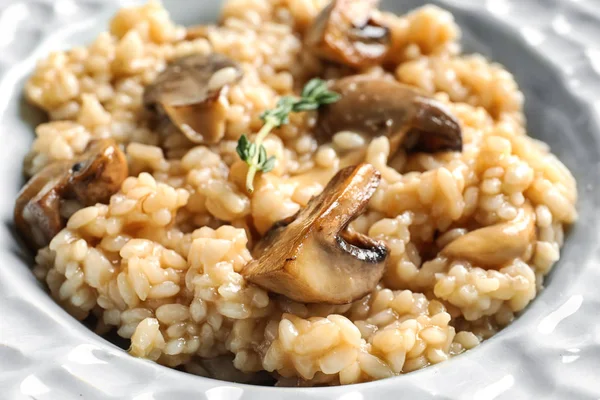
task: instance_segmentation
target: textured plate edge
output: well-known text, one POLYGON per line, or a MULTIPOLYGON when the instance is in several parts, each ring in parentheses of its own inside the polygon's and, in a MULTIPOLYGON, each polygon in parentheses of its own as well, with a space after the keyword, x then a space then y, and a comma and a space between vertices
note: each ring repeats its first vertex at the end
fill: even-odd
MULTIPOLYGON (((152 399, 154 393, 172 398, 184 398, 193 393, 207 399, 220 398, 256 398, 270 393, 275 398, 329 398, 342 396, 346 400, 390 394, 392 391, 401 390, 408 392, 421 393, 419 397, 427 395, 441 395, 424 384, 425 380, 420 377, 433 377, 445 367, 433 367, 402 377, 390 380, 339 388, 315 389, 279 389, 230 384, 189 375, 166 369, 147 362, 131 358, 118 349, 99 338, 90 338, 86 331, 72 326, 72 321, 64 314, 60 321, 54 321, 65 329, 70 329, 73 342, 67 345, 70 351, 66 356, 48 357, 56 362, 77 350, 80 354, 86 354, 100 363, 111 361, 117 369, 137 368, 146 372, 153 372, 147 377, 149 385, 144 388, 139 387, 117 390, 107 393, 105 388, 88 387, 79 378, 76 371, 70 370, 63 365, 45 365, 49 370, 60 367, 60 373, 56 372, 64 381, 58 382, 53 392, 44 392, 40 385, 35 398, 58 398, 53 396, 60 394, 65 398, 64 385, 70 384, 78 389, 88 398, 129 398, 152 399)), ((5 77, 7 65, 0 65, 0 88, 6 88, 4 84, 14 83, 16 78, 22 76, 23 66, 27 65, 29 58, 13 60, 5 77)), ((460 0, 444 0, 449 6, 460 8, 487 18, 497 20, 483 2, 460 0)), ((19 376, 18 371, 0 374, 0 388, 10 383, 26 383, 35 388, 35 374, 19 376)), ((588 105, 591 115, 595 116, 594 125, 598 127, 598 109, 592 105, 598 103, 598 96, 584 91, 579 94, 581 101, 588 105)), ((103 14, 108 14, 117 7, 118 1, 87 0, 80 3, 92 5, 103 14)), ((561 64, 551 62, 564 80, 563 84, 569 87, 568 72, 561 64)), ((549 39, 557 34, 552 28, 537 21, 543 28, 536 28, 549 39)), ((482 391, 475 392, 472 397, 496 398, 493 392, 485 392, 486 387, 482 387, 482 391)), ((54 40, 50 37, 45 39, 29 57, 33 58, 39 52, 45 49, 47 43, 54 40)), ((541 45, 536 52, 552 62, 552 57, 541 45)), ((514 384, 514 380, 506 391, 495 392, 499 396, 511 396, 514 384)), ((494 381, 490 383, 489 388, 493 389, 511 382, 494 381)), ((52 4, 52 0, 39 0, 34 2, 18 2, 21 3, 52 4)), ((63 27, 59 34, 64 34, 67 29, 80 29, 73 25, 63 27)), ((582 6, 573 2, 562 2, 570 7, 580 8, 582 6)), ((54 28, 55 24, 51 23, 45 27, 50 31, 54 28)), ((0 97, 0 122, 3 109, 0 97)), ((600 253, 600 246, 595 250, 596 258, 600 253)), ((0 346, 2 346, 2 332, 0 332, 0 346)), ((9 7, 15 7, 16 2, 11 2, 9 7)), ((598 21, 600 16, 594 14, 594 18, 598 21)), ((5 279, 6 274, 2 272, 0 276, 5 279)), ((458 394, 450 398, 462 398, 458 394)), ((519 28, 509 23, 514 29, 519 28)), ((7 304, 10 299, 4 298, 7 304)))

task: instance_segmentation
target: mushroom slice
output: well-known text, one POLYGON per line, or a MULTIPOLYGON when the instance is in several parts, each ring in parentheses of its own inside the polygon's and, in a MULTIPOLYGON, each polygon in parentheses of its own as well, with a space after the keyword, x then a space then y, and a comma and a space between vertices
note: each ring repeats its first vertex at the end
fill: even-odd
POLYGON ((370 137, 387 136, 390 140, 392 154, 402 145, 408 150, 432 153, 442 151, 462 151, 462 131, 457 119, 444 104, 412 87, 390 80, 359 75, 340 79, 330 88, 342 96, 338 102, 320 108, 316 130, 317 138, 323 142, 330 141, 334 134, 343 131, 353 131, 370 137))
POLYGON ((333 0, 317 17, 307 33, 305 41, 306 46, 322 58, 356 68, 363 68, 379 64, 386 56, 390 48, 391 40, 390 30, 377 20, 374 12, 379 2, 378 0, 333 0))
POLYGON ((245 266, 242 273, 250 281, 270 291, 284 295, 296 301, 307 303, 345 304, 362 297, 375 288, 383 274, 388 251, 386 245, 358 233, 347 231, 348 224, 364 210, 380 181, 380 173, 370 163, 346 168, 337 173, 319 196, 312 199, 307 206, 294 217, 275 225, 257 245, 254 252, 257 259, 245 266))
POLYGON ((75 199, 86 206, 108 202, 112 194, 119 190, 121 184, 128 174, 128 168, 125 156, 112 139, 103 139, 91 142, 86 151, 74 163, 61 161, 48 165, 28 181, 19 194, 15 204, 14 219, 16 227, 32 249, 37 249, 48 245, 51 239, 64 228, 66 221, 60 214, 61 201, 65 199, 75 199))
POLYGON ((30 248, 36 250, 47 245, 50 241, 64 226, 64 222, 60 214, 60 196, 57 189, 61 189, 64 184, 64 172, 70 168, 70 163, 57 162, 50 164, 33 176, 21 190, 16 201, 14 212, 14 218, 15 226, 30 248))
POLYGON ((112 195, 118 191, 122 183, 128 177, 128 165, 125 155, 119 148, 115 141, 111 139, 94 140, 89 144, 87 150, 78 158, 81 159, 70 168, 68 186, 69 194, 81 202, 84 206, 90 206, 99 203, 107 203, 112 195))
POLYGON ((470 232, 453 241, 442 249, 441 254, 450 258, 467 260, 478 266, 489 269, 502 267, 516 258, 521 257, 525 254, 529 246, 535 239, 535 213, 530 205, 526 204, 524 208, 520 209, 516 217, 510 221, 478 229, 470 232))
POLYGON ((238 82, 243 74, 240 66, 232 60, 220 54, 214 53, 207 55, 196 54, 177 59, 166 67, 153 83, 145 89, 143 101, 146 108, 155 114, 158 122, 163 122, 165 118, 169 120, 190 140, 195 143, 211 144, 219 142, 223 138, 225 131, 227 104, 226 96, 229 85, 238 82))

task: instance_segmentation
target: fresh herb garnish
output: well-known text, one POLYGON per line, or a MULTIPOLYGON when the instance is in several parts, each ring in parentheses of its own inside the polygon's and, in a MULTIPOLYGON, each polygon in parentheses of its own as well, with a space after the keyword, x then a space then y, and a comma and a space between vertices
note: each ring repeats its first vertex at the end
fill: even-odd
POLYGON ((341 96, 337 93, 331 91, 327 88, 327 84, 323 79, 314 78, 305 85, 300 98, 296 97, 286 96, 281 98, 274 109, 265 111, 260 117, 264 123, 253 144, 246 135, 242 135, 239 140, 236 150, 240 158, 250 166, 246 180, 246 188, 251 194, 254 190, 253 183, 255 175, 258 171, 265 172, 269 172, 275 167, 275 156, 268 157, 265 148, 262 144, 267 135, 274 129, 289 123, 289 114, 293 112, 301 112, 317 110, 320 106, 337 102, 341 96))

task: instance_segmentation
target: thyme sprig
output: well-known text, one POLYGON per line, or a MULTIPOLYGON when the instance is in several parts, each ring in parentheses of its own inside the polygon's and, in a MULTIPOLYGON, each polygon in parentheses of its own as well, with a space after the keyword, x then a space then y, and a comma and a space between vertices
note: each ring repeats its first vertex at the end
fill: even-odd
POLYGON ((265 172, 269 172, 274 168, 276 159, 273 155, 269 157, 263 144, 264 140, 272 130, 281 126, 289 123, 289 115, 293 112, 298 112, 313 111, 324 105, 335 103, 342 97, 339 94, 329 90, 326 81, 316 78, 309 81, 304 87, 300 97, 286 96, 281 98, 278 102, 275 108, 265 111, 260 117, 264 124, 256 136, 253 144, 246 135, 242 135, 239 140, 236 150, 241 160, 247 163, 250 167, 246 178, 246 188, 249 193, 252 193, 254 189, 253 184, 255 176, 258 171, 265 172))

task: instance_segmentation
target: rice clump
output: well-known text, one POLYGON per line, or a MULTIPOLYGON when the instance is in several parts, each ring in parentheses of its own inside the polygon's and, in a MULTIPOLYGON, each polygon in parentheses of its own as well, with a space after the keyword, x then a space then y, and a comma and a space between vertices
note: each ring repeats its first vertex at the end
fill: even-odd
POLYGON ((564 165, 550 151, 547 145, 526 135, 522 95, 510 72, 478 55, 460 54, 460 30, 450 13, 435 6, 425 6, 399 16, 381 13, 391 29, 395 51, 391 67, 374 67, 359 72, 416 86, 445 103, 458 118, 463 129, 464 152, 435 154, 398 154, 390 159, 390 143, 385 136, 368 142, 353 132, 340 132, 331 143, 319 146, 313 135, 314 118, 303 114, 291 114, 290 123, 269 136, 264 147, 278 159, 274 170, 258 177, 253 195, 244 190, 245 165, 234 152, 238 137, 261 129, 260 113, 272 107, 281 96, 294 94, 313 75, 333 79, 350 74, 347 69, 322 62, 303 50, 302 36, 326 2, 322 0, 228 0, 217 25, 206 26, 206 35, 186 40, 186 29, 173 23, 159 1, 118 11, 107 30, 87 46, 53 53, 39 62, 24 91, 29 101, 47 112, 51 121, 36 127, 36 138, 24 163, 30 176, 54 161, 74 160, 93 139, 113 137, 126 151, 131 175, 107 204, 71 209, 67 227, 37 254, 34 273, 47 284, 54 299, 79 320, 95 316, 98 334, 113 330, 131 342, 130 354, 198 374, 252 383, 268 371, 279 385, 307 386, 349 384, 387 378, 436 364, 472 348, 509 324, 541 290, 544 278, 559 258, 566 226, 576 221, 576 181, 564 165), (310 178, 316 169, 335 174, 345 153, 364 149, 364 161, 373 164, 384 177, 366 212, 351 224, 355 230, 386 242, 391 251, 384 279, 371 294, 349 305, 302 304, 272 295, 245 280, 240 271, 252 258, 250 250, 274 222, 296 214, 328 182, 310 178), (213 146, 196 146, 178 132, 163 140, 149 125, 141 104, 144 89, 170 61, 187 54, 221 53, 243 65, 244 77, 227 93, 225 138, 213 146), (528 243, 525 254, 496 270, 439 255, 440 248, 475 229, 514 220, 522 212, 535 219, 535 238, 528 243), (217 369, 210 361, 222 360, 217 369))

